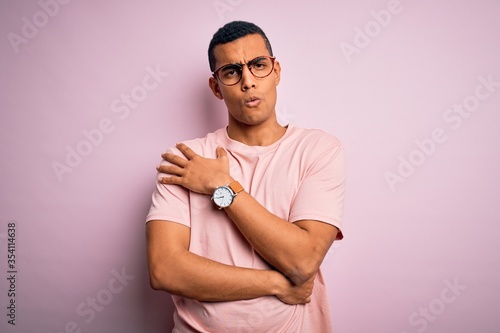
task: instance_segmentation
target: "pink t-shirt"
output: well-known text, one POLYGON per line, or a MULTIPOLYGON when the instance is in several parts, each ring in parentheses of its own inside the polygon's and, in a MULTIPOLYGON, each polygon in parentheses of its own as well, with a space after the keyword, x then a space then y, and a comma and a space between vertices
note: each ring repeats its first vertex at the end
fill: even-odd
MULTIPOLYGON (((292 222, 307 219, 320 221, 331 224, 342 230, 342 216, 344 196, 345 173, 343 149, 338 139, 322 131, 297 128, 289 125, 284 136, 270 146, 249 146, 229 138, 225 129, 220 129, 202 138, 184 142, 199 155, 209 158, 216 158, 216 147, 221 146, 228 152, 231 176, 242 184, 245 190, 272 213, 285 220, 292 222)), ((202 302, 173 295, 176 310, 174 314, 175 327, 173 332, 276 332, 317 332, 326 333, 332 331, 326 289, 320 270, 315 281, 311 303, 304 305, 287 305, 272 296, 248 300, 228 302, 202 302)), ((218 210, 208 195, 197 194, 175 185, 158 185, 152 197, 152 204, 146 220, 164 220, 180 223, 191 228, 190 251, 199 255, 225 264, 256 269, 271 269, 270 265, 259 256, 227 216, 224 210, 218 210)), ((182 155, 175 147, 169 151, 182 155)), ((336 239, 343 239, 340 231, 336 239)))

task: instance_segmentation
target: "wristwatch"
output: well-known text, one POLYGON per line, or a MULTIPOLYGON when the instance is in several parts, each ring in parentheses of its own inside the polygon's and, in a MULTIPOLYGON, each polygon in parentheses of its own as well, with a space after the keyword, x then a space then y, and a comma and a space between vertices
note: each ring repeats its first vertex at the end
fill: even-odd
POLYGON ((212 199, 218 208, 221 209, 229 207, 232 203, 235 197, 239 192, 243 191, 242 185, 238 181, 234 181, 228 185, 217 187, 215 190, 211 199, 212 199))

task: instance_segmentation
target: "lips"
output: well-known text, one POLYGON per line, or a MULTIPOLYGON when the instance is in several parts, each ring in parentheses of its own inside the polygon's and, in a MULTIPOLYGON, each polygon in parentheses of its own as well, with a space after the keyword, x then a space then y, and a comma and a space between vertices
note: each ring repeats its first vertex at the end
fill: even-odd
POLYGON ((245 98, 244 102, 245 106, 250 107, 254 107, 261 103, 260 102, 261 100, 257 97, 253 96, 249 96, 251 97, 245 98))

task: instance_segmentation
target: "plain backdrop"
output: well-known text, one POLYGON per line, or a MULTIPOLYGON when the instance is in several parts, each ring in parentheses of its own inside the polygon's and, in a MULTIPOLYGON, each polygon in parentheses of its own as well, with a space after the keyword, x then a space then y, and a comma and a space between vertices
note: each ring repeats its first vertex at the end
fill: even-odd
MULTIPOLYGON (((0 304, 0 331, 25 333, 114 332, 169 332, 172 327, 172 303, 168 294, 150 290, 145 259, 145 221, 161 153, 178 141, 198 137, 226 125, 226 107, 208 90, 207 46, 215 30, 231 20, 251 20, 266 31, 283 71, 276 111, 281 122, 308 128, 318 128, 338 136, 345 146, 348 175, 343 240, 334 244, 323 263, 335 329, 338 333, 499 332, 500 264, 497 239, 500 232, 500 149, 500 2, 496 0, 286 1, 241 0, 137 1, 64 1, 0 1, 0 304), (15 253, 15 296, 10 294, 8 255, 15 253), (15 251, 9 251, 9 225, 15 225, 15 251), (9 324, 10 303, 15 300, 15 325, 9 324)), ((255 331, 266 315, 257 313, 245 332, 255 331)))

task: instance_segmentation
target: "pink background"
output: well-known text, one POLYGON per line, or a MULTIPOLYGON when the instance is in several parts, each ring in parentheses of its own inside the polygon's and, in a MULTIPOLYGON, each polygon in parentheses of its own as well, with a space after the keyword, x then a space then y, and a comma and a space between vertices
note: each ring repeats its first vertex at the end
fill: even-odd
MULTIPOLYGON (((0 332, 168 332, 172 326, 172 304, 167 294, 150 290, 146 269, 144 220, 148 209, 161 152, 179 140, 197 137, 225 125, 225 105, 212 96, 206 84, 210 74, 206 52, 211 35, 224 23, 237 19, 253 21, 265 30, 283 70, 277 109, 280 121, 298 126, 319 128, 338 136, 345 144, 348 162, 348 190, 346 200, 344 240, 335 244, 323 263, 337 333, 490 332, 499 332, 500 263, 497 242, 500 232, 499 187, 500 145, 500 1, 486 1, 283 1, 222 0, 218 1, 4 1, 0 2, 0 142, 0 243, 0 332), (7 225, 16 222, 16 326, 7 324, 7 225), (70 167, 66 161, 68 149, 86 156, 70 158, 70 167), (54 165, 67 167, 57 175, 54 165), (157 81, 147 75, 158 70, 157 81), (461 116, 454 111, 465 103, 461 116), (131 94, 129 106, 121 100, 131 94)), ((266 319, 264 314, 256 314, 257 321, 266 319)))

